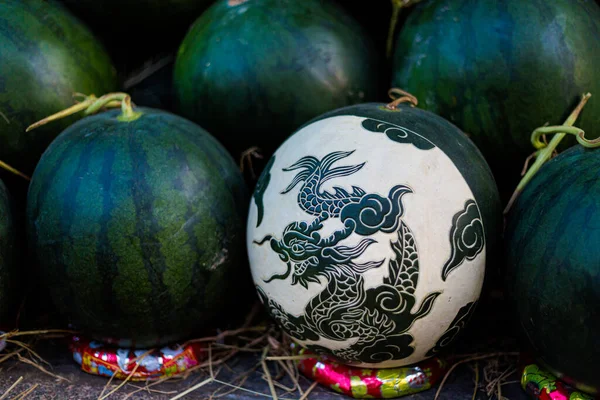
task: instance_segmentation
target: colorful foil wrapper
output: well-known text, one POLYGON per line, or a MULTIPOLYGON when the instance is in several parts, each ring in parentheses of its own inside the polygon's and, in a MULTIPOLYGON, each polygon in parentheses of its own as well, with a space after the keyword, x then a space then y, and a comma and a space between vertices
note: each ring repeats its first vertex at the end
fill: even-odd
POLYGON ((120 379, 128 379, 134 381, 150 381, 179 374, 197 365, 205 358, 202 346, 198 344, 190 344, 183 346, 162 347, 142 357, 148 350, 137 350, 116 348, 107 346, 99 342, 87 340, 74 335, 70 346, 74 359, 81 367, 83 371, 91 374, 120 379))
POLYGON ((594 397, 575 390, 571 388, 550 373, 544 370, 535 364, 530 364, 524 367, 521 383, 522 387, 532 398, 542 400, 594 400, 594 397))
MULTIPOLYGON (((298 361, 298 368, 304 375, 337 392, 357 398, 395 398, 420 392, 430 388, 441 379, 446 368, 446 364, 440 358, 433 358, 411 367, 380 369, 368 369, 344 365, 326 356, 318 356, 318 358, 309 358, 298 361)), ((305 349, 297 349, 300 347, 294 344, 295 354, 307 355, 314 354, 305 349)))

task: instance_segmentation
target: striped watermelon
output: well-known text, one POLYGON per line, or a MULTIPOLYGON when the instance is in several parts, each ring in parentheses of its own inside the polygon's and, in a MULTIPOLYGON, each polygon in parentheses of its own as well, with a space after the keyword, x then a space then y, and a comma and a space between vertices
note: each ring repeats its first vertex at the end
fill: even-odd
POLYGON ((245 261, 243 229, 248 199, 247 189, 236 165, 220 144, 200 127, 178 116, 154 109, 138 108, 142 116, 130 122, 119 120, 119 111, 114 110, 80 120, 64 131, 45 152, 33 175, 28 196, 28 235, 55 305, 77 328, 87 331, 93 338, 125 346, 144 347, 155 346, 184 338, 199 328, 212 326, 219 317, 231 318, 248 303, 239 288, 250 282, 245 261))
POLYGON ((6 316, 12 312, 11 308, 14 304, 15 284, 16 253, 15 232, 13 222, 13 215, 8 192, 0 179, 0 327, 7 326, 6 316))
MULTIPOLYGON (((419 99, 419 105, 448 119, 468 134, 479 147, 490 164, 502 191, 510 193, 519 179, 525 158, 534 151, 529 139, 533 130, 547 122, 553 125, 560 124, 585 91, 600 95, 600 8, 594 1, 550 0, 428 0, 416 5, 407 19, 397 39, 395 52, 392 85, 407 90, 419 99)), ((600 100, 592 99, 582 114, 578 124, 591 139, 600 135, 600 100)))
POLYGON ((600 366, 597 359, 600 349, 600 212, 598 201, 600 195, 600 181, 597 176, 600 165, 600 150, 586 150, 577 145, 561 154, 544 165, 527 185, 513 206, 507 220, 505 240, 508 285, 521 328, 540 362, 555 374, 585 391, 600 394, 600 366))
POLYGON ((175 102, 179 112, 209 130, 236 156, 251 146, 258 146, 269 155, 297 128, 312 118, 339 107, 376 99, 378 95, 378 58, 370 38, 357 22, 334 2, 314 0, 218 0, 194 23, 180 47, 176 61, 174 75, 175 102))
MULTIPOLYGON (((25 134, 25 128, 33 122, 73 104, 73 92, 79 92, 99 94, 116 89, 116 73, 107 54, 88 29, 62 6, 53 1, 27 0, 2 0, 0 4, 0 41, 1 45, 0 70, 0 159, 27 174, 31 173, 44 150, 63 129, 76 119, 72 118, 41 128, 33 134, 25 134)), ((9 178, 9 173, 1 172, 0 176, 9 178)))

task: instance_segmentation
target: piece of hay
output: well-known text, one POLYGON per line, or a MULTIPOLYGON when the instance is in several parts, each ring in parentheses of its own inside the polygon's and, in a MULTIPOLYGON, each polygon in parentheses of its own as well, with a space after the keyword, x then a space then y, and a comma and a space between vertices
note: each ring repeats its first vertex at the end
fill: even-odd
POLYGON ((35 389, 40 385, 36 383, 29 388, 22 392, 14 398, 12 399, 15 400, 22 400, 35 391, 35 389))
POLYGON ((521 354, 517 352, 494 352, 496 353, 482 354, 476 355, 468 357, 462 360, 456 362, 449 368, 441 382, 437 390, 435 395, 434 400, 438 399, 446 381, 456 367, 463 364, 475 361, 500 357, 504 356, 517 357, 521 354))
POLYGON ((153 349, 147 351, 138 357, 129 361, 129 363, 136 362, 135 366, 131 372, 122 383, 117 386, 114 390, 103 396, 106 389, 116 374, 116 371, 107 383, 98 399, 99 400, 104 400, 110 396, 115 393, 121 388, 127 384, 127 383, 135 373, 141 364, 137 362, 142 360, 154 351, 153 349))
POLYGON ((0 400, 4 400, 10 393, 23 379, 23 377, 21 376, 1 395, 3 396, 0 396, 0 400))
POLYGON ((314 381, 311 385, 307 390, 302 396, 299 400, 304 400, 308 398, 308 396, 314 389, 318 384, 318 382, 314 381))
POLYGON ((266 377, 267 378, 267 382, 273 399, 276 400, 278 399, 276 391, 274 387, 270 372, 266 363, 266 356, 270 348, 268 345, 264 350, 261 359, 261 364, 266 377))

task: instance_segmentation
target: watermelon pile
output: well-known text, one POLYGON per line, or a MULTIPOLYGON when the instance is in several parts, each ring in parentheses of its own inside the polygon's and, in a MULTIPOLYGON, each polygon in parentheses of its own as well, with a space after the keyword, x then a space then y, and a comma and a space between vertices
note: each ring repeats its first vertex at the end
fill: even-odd
POLYGON ((168 346, 241 324, 253 303, 261 299, 278 326, 300 341, 314 341, 312 350, 347 360, 360 360, 357 350, 331 341, 371 335, 369 360, 391 359, 418 348, 414 361, 436 356, 461 333, 479 302, 469 300, 449 317, 445 332, 422 351, 401 332, 380 349, 386 326, 413 326, 409 316, 428 314, 438 293, 416 291, 417 271, 428 278, 419 285, 456 284, 454 269, 486 264, 482 298, 500 289, 508 296, 514 334, 541 367, 582 392, 600 395, 600 291, 599 214, 600 108, 600 4, 586 0, 394 0, 372 4, 326 0, 2 0, 0 10, 0 330, 46 323, 52 327, 72 327, 95 341, 135 349, 168 346), (440 165, 420 153, 414 149, 444 153, 457 180, 440 181, 430 212, 409 196, 402 200, 374 189, 393 171, 412 168, 424 177, 440 165), (440 233, 435 214, 464 181, 476 200, 477 214, 464 202, 440 233), (436 250, 413 257, 425 242, 412 236, 402 218, 429 223, 438 248, 451 253, 450 260, 436 260, 436 250), (403 314, 401 305, 380 310, 373 276, 393 259, 384 287, 394 287, 394 301, 415 306, 403 314), (367 237, 374 231, 396 237, 384 261, 352 260, 380 239, 367 237), (357 129, 388 136, 385 156, 374 160, 338 161, 375 151, 376 144, 353 139, 357 129), (344 287, 352 281, 352 290, 321 295, 309 304, 274 304, 272 296, 302 303, 296 289, 344 287), (282 264, 287 270, 274 272, 271 279, 289 282, 290 292, 267 293, 255 282, 269 279, 254 271, 282 264), (394 161, 361 185, 337 181, 382 163, 395 150, 394 161), (281 214, 282 229, 250 238, 268 223, 271 208, 281 214), (357 304, 382 318, 380 326, 347 322, 362 313, 357 304), (284 213, 285 204, 270 197, 291 193, 286 199, 303 205, 303 211, 284 213), (32 292, 50 300, 36 311, 21 295, 32 292), (317 319, 321 312, 344 320, 339 331, 317 319), (358 296, 349 309, 333 312, 350 294, 358 296), (263 246, 265 256, 252 256, 251 246, 263 246), (411 145, 416 158, 397 149, 411 145), (302 145, 313 147, 293 160, 302 145), (444 271, 427 274, 438 263, 444 271))

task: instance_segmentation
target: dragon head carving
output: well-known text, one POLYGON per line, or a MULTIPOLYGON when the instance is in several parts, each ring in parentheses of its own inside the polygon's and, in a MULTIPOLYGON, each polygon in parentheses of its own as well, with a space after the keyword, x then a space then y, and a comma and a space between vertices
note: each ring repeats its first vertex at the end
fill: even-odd
POLYGON ((309 230, 310 226, 305 222, 294 222, 286 226, 281 241, 269 236, 265 237, 262 242, 254 242, 261 245, 268 240, 272 249, 277 253, 282 261, 286 263, 287 269, 285 273, 272 276, 264 282, 287 279, 291 273, 293 286, 298 283, 307 288, 309 282, 320 283, 318 276, 327 277, 332 272, 344 267, 352 269, 356 273, 363 272, 371 268, 381 265, 383 261, 369 262, 362 264, 357 264, 352 261, 362 255, 371 244, 375 243, 375 240, 367 238, 362 240, 355 246, 339 246, 329 238, 323 239, 317 230, 309 230))

